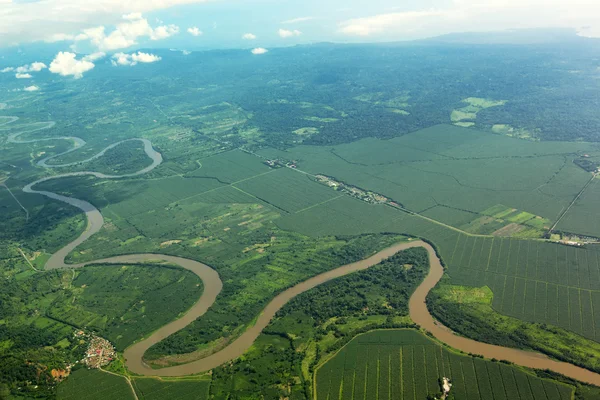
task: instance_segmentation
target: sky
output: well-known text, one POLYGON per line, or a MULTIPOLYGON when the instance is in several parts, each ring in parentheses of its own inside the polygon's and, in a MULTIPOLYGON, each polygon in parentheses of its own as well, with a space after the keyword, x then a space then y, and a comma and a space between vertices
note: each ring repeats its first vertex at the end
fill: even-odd
MULTIPOLYGON (((95 61, 107 57, 114 66, 132 66, 148 62, 158 62, 161 58, 149 53, 138 53, 136 49, 172 48, 184 51, 223 48, 246 48, 257 56, 266 54, 271 48, 318 42, 386 42, 418 39, 459 32, 477 32, 534 28, 572 28, 581 36, 600 37, 600 0, 301 0, 27 0, 0 0, 0 50, 16 51, 33 43, 57 52, 53 60, 38 60, 53 73, 78 78, 93 67, 95 61)), ((16 79, 24 79, 36 72, 31 66, 5 66, 0 61, 0 71, 14 73, 16 79)))

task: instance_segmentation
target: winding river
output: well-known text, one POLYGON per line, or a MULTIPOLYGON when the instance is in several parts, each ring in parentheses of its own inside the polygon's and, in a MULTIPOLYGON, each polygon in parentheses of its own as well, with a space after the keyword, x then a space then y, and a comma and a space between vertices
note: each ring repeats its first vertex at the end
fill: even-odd
MULTIPOLYGON (((182 329, 204 314, 215 301, 222 288, 222 283, 217 272, 205 264, 185 258, 155 254, 124 255, 80 264, 65 264, 65 256, 102 228, 104 221, 98 209, 88 202, 46 191, 34 190, 35 185, 51 180, 75 176, 92 176, 103 179, 117 179, 136 176, 150 172, 162 163, 162 156, 153 149, 151 142, 146 139, 130 139, 112 144, 97 154, 83 161, 65 164, 47 164, 50 160, 79 149, 86 144, 84 140, 74 137, 56 137, 26 140, 18 140, 20 135, 54 127, 54 122, 45 122, 42 126, 8 135, 8 143, 29 143, 52 140, 68 140, 74 143, 74 147, 62 153, 48 157, 38 162, 38 166, 49 168, 66 167, 91 161, 100 157, 107 151, 127 141, 135 140, 143 142, 145 152, 152 161, 151 165, 135 173, 123 175, 109 175, 90 171, 62 174, 40 179, 23 187, 24 192, 38 194, 67 203, 80 209, 85 213, 88 221, 86 230, 76 239, 52 255, 46 264, 46 269, 77 268, 92 264, 125 264, 153 261, 158 261, 176 264, 197 274, 203 282, 204 290, 199 300, 182 316, 126 349, 124 353, 127 367, 136 374, 155 376, 181 376, 205 372, 239 357, 245 353, 279 310, 294 297, 321 284, 348 274, 370 268, 400 251, 416 247, 424 247, 429 254, 430 268, 428 275, 410 298, 409 311, 411 319, 438 339, 452 347, 465 352, 479 354, 487 358, 503 359, 525 367, 547 369, 581 381, 600 386, 600 375, 568 363, 553 360, 542 354, 482 343, 458 335, 435 320, 427 309, 425 301, 427 295, 443 276, 444 272, 441 262, 434 249, 428 243, 418 240, 398 244, 381 251, 366 259, 334 269, 311 278, 280 293, 265 307, 253 326, 248 328, 242 335, 221 350, 205 358, 189 363, 155 370, 144 363, 143 356, 147 349, 172 334, 182 329)), ((14 123, 18 117, 7 117, 8 121, 0 121, 0 126, 14 123)))

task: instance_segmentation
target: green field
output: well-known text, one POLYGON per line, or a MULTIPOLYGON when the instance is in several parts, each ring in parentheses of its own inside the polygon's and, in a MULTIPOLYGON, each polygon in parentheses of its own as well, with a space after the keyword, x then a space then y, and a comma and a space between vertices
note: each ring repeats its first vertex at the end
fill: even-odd
POLYGON ((72 325, 95 330, 112 342, 118 350, 122 350, 134 342, 171 321, 194 304, 202 293, 202 281, 192 272, 181 269, 162 266, 119 265, 117 266, 89 266, 77 272, 75 277, 70 284, 69 290, 64 292, 55 299, 48 313, 52 317, 72 325))
POLYGON ((500 203, 554 221, 590 178, 589 174, 569 161, 576 157, 576 153, 590 147, 584 143, 542 143, 523 141, 448 125, 439 125, 389 140, 366 139, 352 143, 331 147, 299 146, 286 151, 264 150, 261 154, 271 158, 279 157, 298 160, 298 167, 313 174, 324 174, 353 185, 380 193, 389 197, 415 212, 425 212, 433 207, 440 206, 449 211, 447 217, 443 211, 435 214, 441 221, 452 224, 456 223, 453 210, 464 210, 473 214, 473 220, 487 209, 500 203))
POLYGON ((570 400, 573 395, 573 387, 539 378, 533 374, 516 367, 459 354, 444 347, 415 330, 386 330, 374 331, 356 337, 333 357, 317 369, 315 390, 317 400, 328 399, 424 399, 429 395, 439 395, 441 389, 438 380, 444 377, 450 378, 452 382, 451 395, 458 399, 549 399, 570 400))
POLYGON ((82 368, 72 373, 67 380, 58 385, 57 398, 61 400, 77 400, 81 399, 86 400, 103 400, 109 398, 126 400, 130 399, 134 400, 135 398, 131 388, 125 378, 98 370, 88 370, 82 368))
POLYGON ((168 398, 180 400, 202 400, 209 399, 209 389, 212 382, 208 379, 196 379, 192 378, 184 379, 171 379, 149 378, 139 377, 141 378, 132 378, 132 383, 135 389, 138 399, 143 400, 160 400, 168 398))

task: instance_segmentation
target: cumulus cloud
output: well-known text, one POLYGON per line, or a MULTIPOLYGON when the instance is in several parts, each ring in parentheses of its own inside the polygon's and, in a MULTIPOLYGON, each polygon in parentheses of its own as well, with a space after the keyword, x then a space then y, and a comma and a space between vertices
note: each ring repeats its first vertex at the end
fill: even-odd
POLYGON ((94 68, 95 64, 88 60, 81 59, 77 61, 75 53, 67 52, 59 52, 51 63, 49 68, 50 72, 64 76, 73 76, 76 80, 82 77, 84 73, 94 68))
POLYGON ((178 34, 180 30, 178 26, 171 24, 170 25, 166 25, 160 26, 154 29, 154 30, 150 36, 151 40, 160 40, 165 39, 174 35, 178 34))
POLYGON ((103 58, 106 56, 106 53, 102 52, 97 52, 85 56, 81 59, 85 61, 89 61, 93 62, 103 58))
POLYGON ((291 30, 279 29, 278 34, 281 38, 285 38, 301 36, 302 32, 298 30, 291 30))
POLYGON ((245 40, 254 40, 258 37, 257 36, 251 33, 246 33, 241 37, 245 40))
POLYGON ((27 78, 31 78, 30 72, 39 72, 47 68, 47 65, 41 62, 32 62, 34 63, 24 65, 16 68, 10 67, 5 68, 0 71, 4 73, 13 71, 16 72, 16 77, 20 79, 27 78))
POLYGON ((155 41, 165 39, 179 33, 179 27, 176 25, 163 25, 153 28, 145 18, 138 12, 133 13, 122 15, 122 21, 116 25, 115 29, 107 33, 106 27, 102 25, 85 29, 80 33, 76 35, 59 33, 53 35, 45 40, 49 42, 64 41, 88 41, 94 46, 101 51, 108 51, 122 49, 138 44, 139 38, 148 38, 155 41))
POLYGON ((153 54, 146 53, 140 52, 129 54, 124 53, 120 52, 113 55, 111 61, 114 66, 133 66, 139 63, 151 63, 156 62, 161 60, 162 58, 153 54))
POLYGON ((182 50, 182 54, 185 56, 192 54, 192 52, 187 50, 182 50))
POLYGON ((255 55, 260 55, 264 54, 268 52, 268 50, 264 48, 255 48, 250 52, 255 55))
POLYGON ((133 21, 134 20, 138 20, 143 18, 141 13, 139 12, 135 12, 133 13, 125 14, 121 17, 125 20, 133 21))
POLYGON ((191 27, 187 29, 187 32, 193 36, 200 36, 204 33, 197 27, 191 27))
POLYGON ((292 24, 304 22, 308 21, 313 20, 316 18, 314 17, 298 17, 300 18, 296 18, 287 20, 281 22, 281 24, 292 24))
POLYGON ((91 1, 73 0, 14 1, 0 0, 0 44, 5 45, 11 45, 38 40, 44 40, 56 34, 75 32, 97 25, 111 25, 120 21, 123 15, 134 19, 140 14, 164 9, 178 5, 209 2, 209 0, 98 0, 91 1))
POLYGON ((34 85, 26 87, 22 90, 30 92, 36 91, 38 91, 41 89, 38 86, 34 85))

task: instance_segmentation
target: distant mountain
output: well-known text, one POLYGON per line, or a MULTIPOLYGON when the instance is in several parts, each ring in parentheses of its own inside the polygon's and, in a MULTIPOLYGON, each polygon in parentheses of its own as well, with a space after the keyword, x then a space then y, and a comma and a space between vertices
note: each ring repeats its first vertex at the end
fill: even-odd
POLYGON ((577 35, 577 30, 568 28, 548 28, 544 29, 516 29, 503 31, 487 32, 477 32, 453 33, 419 41, 425 43, 446 43, 469 44, 541 44, 583 42, 594 40, 577 35))

